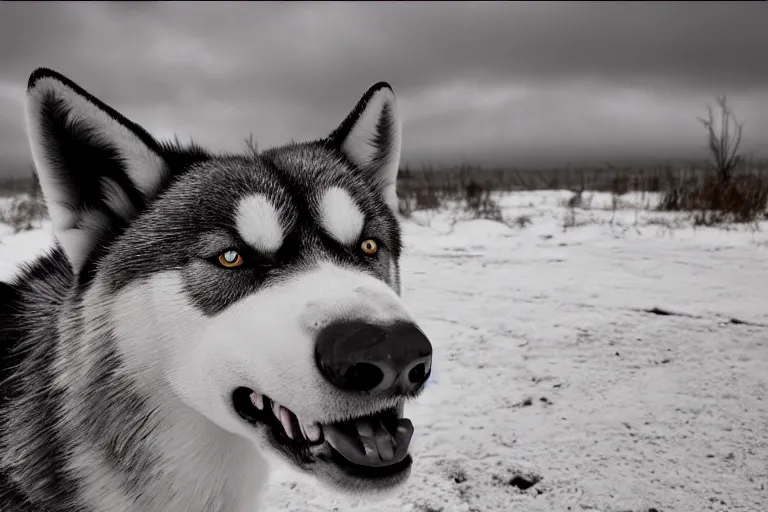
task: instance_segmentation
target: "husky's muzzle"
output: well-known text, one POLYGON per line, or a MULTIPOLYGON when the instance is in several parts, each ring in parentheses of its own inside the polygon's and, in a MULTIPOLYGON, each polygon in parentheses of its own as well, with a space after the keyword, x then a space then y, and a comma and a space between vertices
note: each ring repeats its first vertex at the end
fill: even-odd
MULTIPOLYGON (((399 322, 386 326, 378 326, 360 322, 344 322, 329 325, 320 332, 316 344, 316 363, 322 374, 330 383, 342 390, 355 393, 365 393, 372 396, 383 395, 388 397, 413 396, 423 385, 429 376, 431 369, 432 348, 428 339, 413 323, 399 322)), ((326 429, 326 437, 333 448, 348 461, 361 466, 380 467, 401 462, 408 454, 408 445, 414 429, 409 419, 397 419, 396 423, 386 423, 387 415, 374 415, 373 417, 358 419, 351 425, 342 424, 326 429)))
MULTIPOLYGON (((389 401, 413 397, 421 390, 431 373, 432 353, 431 343, 417 326, 408 322, 398 322, 387 325, 375 325, 359 321, 346 321, 329 324, 318 333, 315 345, 315 361, 320 372, 327 381, 343 392, 369 397, 373 401, 389 401)), ((403 407, 391 407, 368 415, 330 424, 304 423, 290 410, 267 397, 246 388, 241 388, 234 392, 233 400, 237 411, 246 421, 270 424, 275 437, 298 451, 327 441, 331 448, 332 461, 357 477, 380 478, 396 473, 410 466, 409 445, 414 430, 410 420, 402 417, 403 407)))

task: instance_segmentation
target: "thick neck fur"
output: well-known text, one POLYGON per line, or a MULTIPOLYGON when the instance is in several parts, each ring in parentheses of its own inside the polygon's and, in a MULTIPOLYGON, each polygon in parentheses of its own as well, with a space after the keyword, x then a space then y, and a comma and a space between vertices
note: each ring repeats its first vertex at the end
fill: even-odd
POLYGON ((13 284, 14 298, 0 309, 1 376, 11 377, 0 385, 0 455, 0 510, 68 512, 134 511, 235 512, 254 510, 267 478, 266 460, 250 443, 220 428, 179 401, 159 379, 140 379, 121 362, 109 321, 109 299, 93 287, 78 297, 71 284, 73 278, 58 249, 42 263, 26 269, 25 276, 13 284), (46 276, 42 268, 56 268, 46 276))

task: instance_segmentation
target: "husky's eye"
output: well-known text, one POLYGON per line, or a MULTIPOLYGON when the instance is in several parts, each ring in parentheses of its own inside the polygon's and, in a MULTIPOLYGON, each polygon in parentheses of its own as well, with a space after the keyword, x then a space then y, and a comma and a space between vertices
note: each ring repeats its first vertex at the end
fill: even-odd
POLYGON ((231 250, 221 253, 218 257, 218 261, 220 265, 226 268, 235 268, 241 266, 244 262, 243 257, 237 251, 231 250))
POLYGON ((378 245, 375 240, 371 239, 366 239, 368 240, 363 241, 361 245, 361 249, 366 255, 370 256, 375 255, 378 251, 378 245))

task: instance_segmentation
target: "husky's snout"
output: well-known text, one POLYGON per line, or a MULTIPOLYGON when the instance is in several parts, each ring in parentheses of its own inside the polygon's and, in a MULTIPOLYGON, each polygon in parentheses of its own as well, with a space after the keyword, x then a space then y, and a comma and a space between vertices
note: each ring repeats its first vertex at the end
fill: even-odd
POLYGON ((355 392, 364 392, 371 395, 411 395, 421 388, 431 373, 432 345, 420 329, 413 323, 400 321, 386 325, 376 325, 359 321, 345 321, 331 324, 321 330, 317 337, 315 348, 315 361, 324 378, 339 389, 355 392))
MULTIPOLYGON (((413 322, 400 321, 378 324, 357 320, 346 320, 332 323, 322 328, 316 337, 315 348, 315 362, 323 377, 335 387, 344 391, 380 398, 406 398, 418 394, 431 373, 432 345, 424 334, 413 322)), ((402 405, 393 409, 386 409, 347 421, 324 426, 323 431, 339 462, 364 471, 398 471, 410 464, 409 447, 414 430, 410 420, 402 416, 402 405)))

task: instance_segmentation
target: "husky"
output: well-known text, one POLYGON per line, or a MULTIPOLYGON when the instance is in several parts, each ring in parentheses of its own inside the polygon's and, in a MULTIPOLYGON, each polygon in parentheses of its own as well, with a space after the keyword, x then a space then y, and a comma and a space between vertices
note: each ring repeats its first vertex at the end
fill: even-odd
POLYGON ((404 415, 404 404, 421 393, 432 370, 432 345, 400 298, 401 234, 397 216, 396 182, 401 148, 401 122, 393 89, 384 81, 369 88, 338 127, 323 139, 238 155, 209 152, 195 143, 162 142, 58 72, 40 67, 29 78, 25 107, 32 157, 52 223, 55 243, 48 253, 24 265, 10 282, 0 284, 0 511, 93 512, 131 511, 236 512, 258 509, 274 457, 340 491, 371 494, 396 488, 408 479, 413 460, 408 449, 414 426, 404 415))

